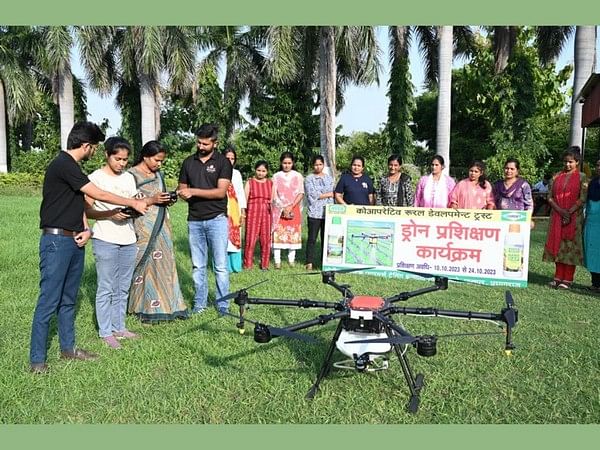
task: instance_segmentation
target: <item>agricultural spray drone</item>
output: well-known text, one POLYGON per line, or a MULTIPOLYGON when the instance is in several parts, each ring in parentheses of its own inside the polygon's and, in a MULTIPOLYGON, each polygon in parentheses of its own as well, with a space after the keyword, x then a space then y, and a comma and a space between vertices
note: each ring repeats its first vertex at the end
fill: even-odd
POLYGON ((237 327, 242 334, 246 321, 254 324, 254 340, 259 343, 267 343, 276 337, 287 337, 309 342, 317 342, 313 337, 297 332, 314 326, 326 324, 334 319, 339 321, 316 380, 306 395, 307 400, 314 398, 322 381, 329 373, 332 367, 343 369, 352 369, 362 372, 388 369, 389 354, 393 351, 398 358, 410 392, 410 399, 407 406, 408 411, 415 413, 418 409, 420 401, 420 392, 425 383, 423 374, 413 375, 407 356, 409 347, 414 347, 418 356, 429 357, 436 355, 438 338, 451 336, 487 334, 492 333, 468 333, 441 336, 431 335, 414 336, 393 320, 393 316, 398 314, 415 316, 440 317, 499 322, 506 326, 505 353, 510 354, 514 347, 512 340, 512 331, 518 320, 518 312, 515 308, 511 292, 505 291, 505 306, 499 313, 436 309, 432 307, 400 307, 395 304, 423 294, 448 289, 448 278, 435 276, 432 286, 398 294, 386 298, 374 296, 357 296, 352 293, 349 285, 336 283, 335 275, 362 269, 319 272, 323 283, 333 287, 342 294, 342 299, 336 302, 302 299, 295 300, 283 299, 253 298, 248 295, 249 289, 267 280, 229 294, 220 300, 233 299, 239 307, 239 315, 228 313, 239 320, 237 327), (280 328, 247 319, 244 315, 247 305, 264 305, 293 306, 303 308, 316 308, 332 310, 330 314, 322 314, 313 319, 293 324, 280 328), (349 358, 338 362, 332 360, 336 349, 349 358))

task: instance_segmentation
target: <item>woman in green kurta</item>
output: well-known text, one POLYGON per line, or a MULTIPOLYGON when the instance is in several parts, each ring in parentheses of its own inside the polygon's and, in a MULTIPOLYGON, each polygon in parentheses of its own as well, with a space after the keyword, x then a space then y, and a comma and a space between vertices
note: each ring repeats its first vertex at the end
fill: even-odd
POLYGON ((166 155, 166 151, 158 141, 150 141, 144 145, 138 163, 130 170, 136 181, 139 196, 146 199, 151 206, 145 215, 134 220, 138 249, 134 274, 130 292, 128 312, 136 315, 144 322, 153 323, 188 317, 188 311, 181 292, 176 268, 171 227, 167 207, 170 203, 170 198, 159 170, 166 155))

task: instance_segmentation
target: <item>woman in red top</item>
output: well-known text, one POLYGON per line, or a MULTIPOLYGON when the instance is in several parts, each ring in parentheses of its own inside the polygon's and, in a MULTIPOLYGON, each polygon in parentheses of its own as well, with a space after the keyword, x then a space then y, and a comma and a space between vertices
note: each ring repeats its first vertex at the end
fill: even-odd
POLYGON ((563 154, 564 169, 553 177, 549 192, 548 203, 552 209, 550 219, 547 239, 544 249, 543 260, 554 262, 556 267, 554 278, 549 284, 550 288, 568 289, 573 281, 576 265, 583 265, 582 227, 583 217, 583 209, 587 193, 587 181, 585 175, 579 171, 579 155, 578 148, 572 148, 563 154))
POLYGON ((271 246, 271 208, 272 182, 268 177, 268 171, 269 167, 267 161, 261 160, 255 164, 255 176, 251 178, 246 182, 245 191, 247 202, 246 213, 245 244, 243 257, 244 261, 243 265, 246 270, 252 268, 254 251, 257 239, 259 239, 261 250, 261 270, 267 270, 269 265, 270 252, 271 246))

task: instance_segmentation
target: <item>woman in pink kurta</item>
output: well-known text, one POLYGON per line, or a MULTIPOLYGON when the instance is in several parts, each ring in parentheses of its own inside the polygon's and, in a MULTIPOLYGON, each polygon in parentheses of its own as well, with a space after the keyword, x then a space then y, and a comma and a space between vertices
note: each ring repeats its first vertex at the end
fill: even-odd
POLYGON ((485 178, 485 164, 481 161, 475 161, 470 165, 468 178, 460 181, 453 190, 450 196, 450 208, 467 209, 494 209, 495 205, 492 192, 492 186, 485 178))
POLYGON ((450 176, 443 174, 444 164, 444 158, 440 155, 436 155, 432 158, 431 165, 431 173, 420 178, 415 193, 414 202, 414 206, 418 207, 437 208, 447 208, 450 201, 450 195, 456 184, 455 180, 450 176))
POLYGON ((275 269, 281 268, 281 249, 288 249, 288 260, 291 267, 295 264, 295 256, 296 250, 301 248, 302 240, 301 227, 302 219, 301 204, 304 194, 304 181, 302 175, 294 170, 294 164, 295 160, 293 154, 289 152, 283 152, 280 157, 280 171, 273 176, 272 209, 272 233, 275 269))

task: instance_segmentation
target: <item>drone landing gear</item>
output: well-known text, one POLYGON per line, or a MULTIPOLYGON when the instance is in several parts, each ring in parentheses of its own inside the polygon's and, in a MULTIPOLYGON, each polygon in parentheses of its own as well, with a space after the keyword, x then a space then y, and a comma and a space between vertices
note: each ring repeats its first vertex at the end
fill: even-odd
POLYGON ((340 321, 337 327, 330 345, 327 351, 327 353, 316 380, 312 387, 309 390, 306 395, 306 399, 312 400, 318 391, 321 382, 329 373, 331 369, 332 365, 331 363, 334 352, 336 348, 336 343, 341 333, 342 329, 342 321, 340 321))
MULTIPOLYGON (((410 391, 411 396, 407 408, 408 411, 413 414, 417 412, 420 402, 420 391, 424 385, 424 378, 423 374, 418 374, 414 376, 411 369, 406 355, 406 351, 402 351, 400 347, 407 347, 397 344, 393 344, 394 351, 398 357, 401 367, 410 391)), ((394 335, 390 327, 386 327, 386 333, 391 337, 394 335)))

